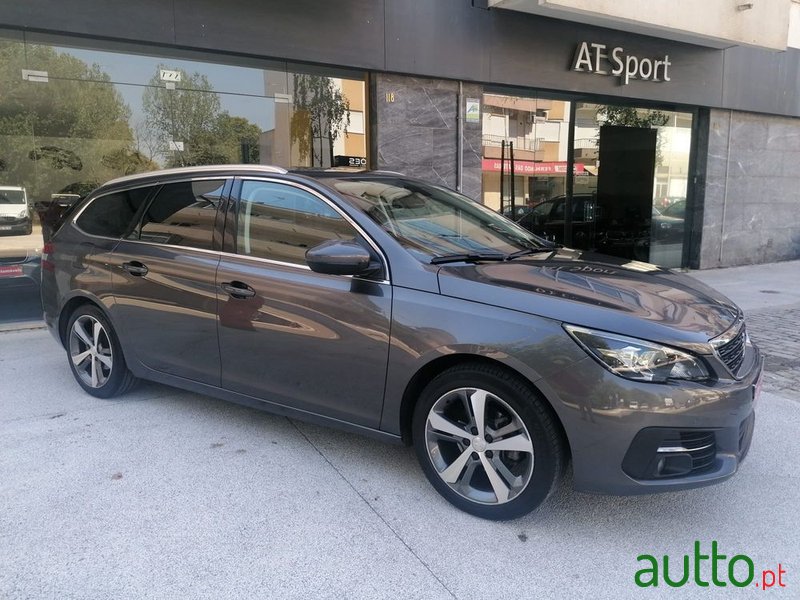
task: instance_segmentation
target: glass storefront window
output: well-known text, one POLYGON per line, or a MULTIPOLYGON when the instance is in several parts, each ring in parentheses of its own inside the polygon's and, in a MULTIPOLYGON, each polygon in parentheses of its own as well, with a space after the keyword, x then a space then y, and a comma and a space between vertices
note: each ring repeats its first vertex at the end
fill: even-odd
POLYGON ((575 170, 573 203, 572 246, 584 249, 594 249, 609 254, 670 267, 680 267, 682 263, 685 229, 684 213, 686 202, 691 144, 692 114, 665 110, 577 102, 574 159, 576 166, 582 164, 584 168, 575 170), (577 208, 592 205, 591 220, 584 217, 577 208))
POLYGON ((41 319, 38 285, 40 254, 44 242, 40 217, 53 207, 73 203, 104 182, 115 177, 168 167, 231 163, 272 164, 288 168, 344 166, 367 167, 366 131, 366 80, 320 70, 244 58, 240 66, 190 58, 80 48, 8 38, 0 40, 0 192, 25 194, 27 216, 11 215, 0 206, 0 322, 41 319))
POLYGON ((567 147, 570 113, 570 102, 538 98, 522 98, 497 94, 484 94, 482 109, 483 137, 483 200, 486 205, 507 215, 513 214, 510 206, 514 206, 514 218, 518 219, 525 214, 534 206, 549 199, 565 195, 568 151, 567 147), (514 179, 511 178, 511 161, 512 149, 514 162, 514 179), (503 174, 501 187, 501 169, 503 174))
POLYGON ((485 93, 483 97, 482 116, 483 144, 483 200, 486 205, 511 217, 527 229, 547 239, 579 249, 590 250, 671 267, 682 266, 685 229, 684 215, 686 203, 692 135, 692 113, 485 93), (574 125, 573 151, 570 155, 568 140, 572 121, 574 125))

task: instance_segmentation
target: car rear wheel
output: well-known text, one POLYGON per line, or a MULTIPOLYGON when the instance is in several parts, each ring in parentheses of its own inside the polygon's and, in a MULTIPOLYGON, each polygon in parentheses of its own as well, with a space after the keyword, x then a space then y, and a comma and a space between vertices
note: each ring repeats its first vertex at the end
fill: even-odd
POLYGON ((412 426, 413 440, 418 459, 428 479, 441 495, 457 507, 478 517, 495 520, 505 520, 520 517, 539 506, 555 488, 563 470, 566 452, 553 416, 537 393, 521 379, 493 365, 473 364, 454 367, 440 374, 426 386, 415 409, 412 426))
POLYGON ((99 309, 89 304, 78 307, 71 316, 68 324, 66 344, 70 367, 75 378, 81 387, 91 395, 102 398, 110 398, 124 393, 130 389, 136 380, 127 367, 116 335, 108 321, 99 309))

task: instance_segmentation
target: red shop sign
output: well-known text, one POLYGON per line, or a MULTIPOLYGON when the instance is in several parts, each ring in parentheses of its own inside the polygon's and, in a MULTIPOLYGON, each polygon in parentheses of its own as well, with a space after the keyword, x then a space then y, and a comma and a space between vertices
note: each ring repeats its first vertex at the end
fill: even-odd
MULTIPOLYGON (((567 172, 567 165, 566 161, 551 162, 541 162, 514 160, 514 171, 515 175, 565 175, 567 172)), ((482 170, 490 172, 500 172, 501 168, 501 161, 498 159, 488 159, 484 158, 482 161, 482 170)), ((584 174, 584 165, 580 163, 575 163, 573 173, 578 174, 584 174)), ((506 160, 505 170, 507 174, 510 170, 510 161, 506 160)))

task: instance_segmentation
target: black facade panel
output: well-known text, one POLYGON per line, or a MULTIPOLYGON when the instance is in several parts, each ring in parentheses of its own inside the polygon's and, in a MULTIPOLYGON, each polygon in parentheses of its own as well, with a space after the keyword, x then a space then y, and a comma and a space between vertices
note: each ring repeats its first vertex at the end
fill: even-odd
POLYGON ((749 48, 737 47, 725 50, 724 80, 722 107, 732 109, 776 114, 800 116, 800 51, 791 49, 781 53, 749 48))
POLYGON ((588 93, 673 103, 718 105, 721 99, 723 53, 719 50, 546 18, 508 10, 488 10, 473 6, 469 0, 386 0, 386 71, 443 77, 496 84, 588 93), (605 44, 609 50, 618 46, 639 57, 660 59, 667 55, 672 63, 670 70, 671 82, 633 81, 623 86, 619 77, 571 71, 571 66, 578 44, 584 42, 605 44))
POLYGON ((384 0, 341 0, 321 2, 317 0, 236 0, 224 2, 199 2, 195 0, 175 0, 175 42, 181 46, 224 51, 357 68, 380 70, 384 65, 384 0))
POLYGON ((490 42, 492 15, 488 10, 473 7, 469 0, 386 0, 386 59, 385 70, 390 72, 486 82, 492 82, 490 42))
POLYGON ((169 0, 105 0, 101 2, 90 0, 29 0, 19 1, 9 0, 0 3, 0 25, 44 31, 130 40, 162 44, 175 44, 173 1, 169 0))
POLYGON ((717 105, 721 99, 722 75, 722 51, 622 32, 507 11, 489 11, 491 18, 491 39, 487 50, 491 57, 490 81, 496 83, 667 102, 706 105, 717 105), (667 55, 672 64, 669 68, 670 82, 632 80, 625 86, 617 76, 572 71, 571 67, 578 45, 583 42, 604 44, 609 52, 616 47, 622 47, 625 55, 661 60, 667 55))

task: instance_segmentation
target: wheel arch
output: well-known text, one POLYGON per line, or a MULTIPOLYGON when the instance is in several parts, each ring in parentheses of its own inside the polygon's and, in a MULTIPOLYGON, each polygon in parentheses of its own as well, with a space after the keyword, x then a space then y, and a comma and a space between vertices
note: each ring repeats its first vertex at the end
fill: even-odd
POLYGON ((465 364, 482 364, 502 369, 521 381, 543 400, 543 404, 550 413, 562 439, 563 447, 567 453, 567 460, 571 459, 571 451, 570 442, 561 419, 549 400, 535 384, 518 370, 499 360, 481 355, 465 353, 454 353, 445 355, 435 358, 424 365, 414 374, 407 384, 402 397, 400 412, 400 425, 401 437, 404 444, 410 445, 412 441, 412 422, 414 409, 422 391, 428 383, 441 373, 452 367, 465 364))
POLYGON ((67 329, 71 315, 75 312, 76 309, 83 305, 90 305, 98 309, 112 326, 115 325, 109 314, 107 309, 102 302, 95 298, 87 295, 78 294, 73 296, 66 301, 59 312, 58 323, 58 335, 63 347, 66 347, 66 339, 67 329))

